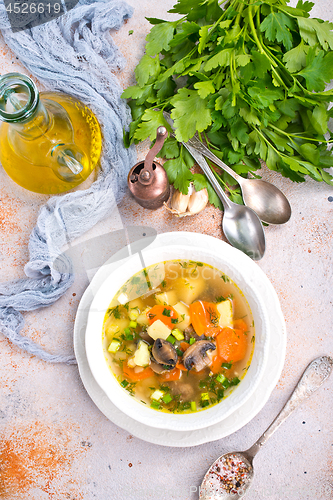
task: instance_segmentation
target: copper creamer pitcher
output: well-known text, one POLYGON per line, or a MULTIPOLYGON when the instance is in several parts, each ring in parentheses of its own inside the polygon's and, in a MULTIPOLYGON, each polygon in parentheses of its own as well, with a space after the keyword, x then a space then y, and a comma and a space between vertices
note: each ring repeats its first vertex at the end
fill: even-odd
POLYGON ((2 123, 0 129, 0 161, 7 174, 18 184, 31 191, 48 194, 55 194, 70 190, 84 181, 97 165, 101 153, 102 141, 100 128, 97 120, 92 111, 79 101, 68 95, 55 92, 39 93, 37 87, 29 77, 18 73, 11 73, 0 77, 0 119, 2 123))

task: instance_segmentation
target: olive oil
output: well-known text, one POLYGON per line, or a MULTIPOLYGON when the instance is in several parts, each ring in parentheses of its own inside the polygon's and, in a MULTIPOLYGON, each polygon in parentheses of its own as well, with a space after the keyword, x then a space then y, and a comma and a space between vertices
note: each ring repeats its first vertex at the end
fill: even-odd
POLYGON ((75 187, 84 181, 98 164, 102 146, 102 140, 100 126, 95 116, 89 108, 79 101, 68 95, 54 92, 40 93, 34 88, 37 95, 32 111, 28 113, 29 100, 25 99, 23 108, 25 115, 21 118, 15 118, 20 112, 22 103, 16 99, 22 95, 22 91, 16 86, 14 91, 10 89, 6 94, 2 93, 3 102, 8 102, 8 92, 18 92, 14 95, 13 104, 18 103, 16 109, 11 110, 10 106, 0 109, 1 118, 5 121, 1 124, 0 135, 0 161, 7 174, 19 185, 31 191, 48 194, 55 194, 67 191, 75 187), (8 109, 14 113, 9 116, 8 109))

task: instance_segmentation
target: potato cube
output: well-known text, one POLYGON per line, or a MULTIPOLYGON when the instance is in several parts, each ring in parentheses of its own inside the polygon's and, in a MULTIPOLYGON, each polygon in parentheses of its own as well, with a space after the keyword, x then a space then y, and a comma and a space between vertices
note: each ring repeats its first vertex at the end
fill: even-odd
POLYGON ((190 277, 180 278, 178 281, 177 293, 180 300, 186 304, 189 305, 198 298, 205 288, 205 282, 204 278, 200 277, 196 278, 190 277))
POLYGON ((178 299, 176 293, 173 289, 169 291, 158 294, 155 295, 155 299, 158 304, 163 305, 167 305, 172 306, 177 303, 178 299))
POLYGON ((134 363, 138 366, 145 367, 149 365, 150 359, 150 352, 147 343, 143 341, 139 341, 138 347, 134 355, 134 363))
POLYGON ((145 308, 144 303, 142 299, 140 298, 136 298, 138 299, 131 300, 129 303, 128 311, 129 310, 137 308, 141 311, 145 308))
POLYGON ((185 304, 181 302, 176 303, 173 307, 179 316, 179 323, 177 323, 177 328, 178 328, 183 331, 190 325, 191 321, 189 313, 189 307, 185 304), (184 318, 182 321, 182 317, 184 318))
POLYGON ((111 341, 113 337, 120 333, 126 328, 128 327, 130 322, 128 318, 122 318, 116 319, 112 314, 107 320, 105 324, 104 330, 108 340, 111 341))
POLYGON ((232 302, 228 299, 224 301, 217 304, 217 309, 220 316, 219 317, 219 325, 221 328, 230 327, 228 328, 233 328, 233 311, 232 302))
POLYGON ((165 340, 168 338, 171 333, 171 329, 166 326, 161 320, 156 320, 153 324, 148 327, 147 332, 150 337, 155 340, 158 338, 165 340))
POLYGON ((144 326, 148 326, 149 324, 149 320, 147 316, 147 312, 151 309, 151 307, 147 307, 137 318, 136 321, 139 325, 144 326))

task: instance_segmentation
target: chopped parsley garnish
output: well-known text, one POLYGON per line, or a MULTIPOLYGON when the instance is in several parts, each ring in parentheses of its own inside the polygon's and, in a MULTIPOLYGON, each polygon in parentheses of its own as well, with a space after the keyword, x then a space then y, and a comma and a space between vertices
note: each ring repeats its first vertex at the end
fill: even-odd
POLYGON ((164 289, 167 285, 167 283, 164 279, 161 283, 161 285, 164 289))
POLYGON ((173 324, 177 324, 178 323, 178 319, 176 318, 171 318, 171 323, 173 324))
POLYGON ((197 340, 193 337, 191 337, 189 341, 190 345, 193 345, 196 341, 197 340))
POLYGON ((162 315, 169 317, 171 317, 171 310, 166 308, 165 307, 162 313, 162 315))
POLYGON ((119 306, 114 307, 116 308, 110 309, 109 308, 108 312, 110 316, 113 315, 115 319, 120 319, 121 317, 121 313, 119 309, 119 306))
POLYGON ((226 298, 222 296, 218 296, 220 297, 216 297, 215 302, 218 303, 222 302, 226 300, 226 298))
POLYGON ((127 380, 123 380, 120 385, 124 388, 126 388, 128 386, 129 382, 127 380))

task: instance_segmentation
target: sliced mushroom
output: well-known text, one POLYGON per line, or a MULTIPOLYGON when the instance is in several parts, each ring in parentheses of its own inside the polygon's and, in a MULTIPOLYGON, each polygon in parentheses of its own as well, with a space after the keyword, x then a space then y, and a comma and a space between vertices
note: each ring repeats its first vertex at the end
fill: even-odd
POLYGON ((190 325, 184 330, 184 334, 186 342, 187 342, 191 339, 189 338, 195 338, 195 340, 201 340, 205 339, 205 335, 204 334, 200 336, 197 335, 192 325, 190 325))
POLYGON ((211 359, 206 355, 207 351, 216 349, 215 344, 207 340, 200 340, 196 342, 185 351, 183 355, 183 363, 186 369, 189 370, 194 367, 196 371, 200 371, 211 363, 211 359))
POLYGON ((141 339, 145 341, 149 344, 151 345, 153 344, 153 340, 146 331, 141 331, 143 332, 139 332, 139 335, 141 339))
POLYGON ((165 366, 165 365, 160 364, 156 362, 156 361, 152 356, 150 362, 150 367, 155 373, 160 374, 164 373, 168 371, 165 366))
POLYGON ((160 364, 169 366, 173 368, 177 364, 178 356, 176 350, 173 345, 169 342, 163 339, 157 338, 154 343, 152 350, 152 354, 155 360, 160 364))

